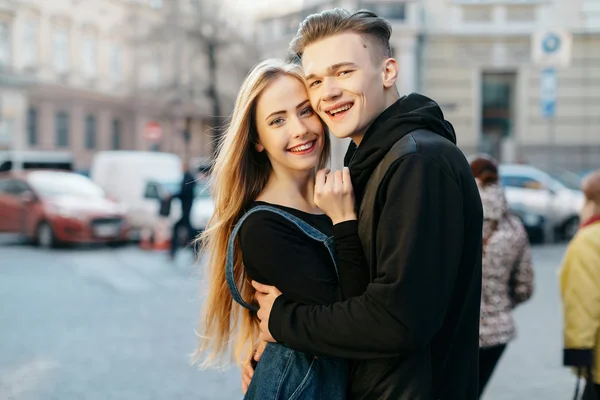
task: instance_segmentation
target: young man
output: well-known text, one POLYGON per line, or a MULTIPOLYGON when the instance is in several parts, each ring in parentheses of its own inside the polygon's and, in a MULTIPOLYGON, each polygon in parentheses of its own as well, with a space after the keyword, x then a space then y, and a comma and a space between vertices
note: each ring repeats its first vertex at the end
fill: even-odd
POLYGON ((564 364, 579 369, 580 374, 586 378, 587 382, 583 397, 584 400, 595 400, 600 399, 600 343, 597 333, 600 327, 600 170, 588 176, 583 182, 582 187, 586 200, 581 213, 582 224, 580 230, 569 244, 560 274, 560 284, 563 303, 564 321, 564 364))
POLYGON ((389 42, 391 27, 385 20, 365 11, 354 13, 337 9, 309 16, 302 24, 290 48, 302 60, 311 104, 336 137, 353 139, 345 160, 350 169, 357 205, 360 209, 369 178, 392 146, 401 141, 398 157, 385 172, 373 200, 363 205, 359 214, 361 237, 370 266, 371 282, 362 296, 328 306, 310 306, 291 302, 275 288, 254 283, 260 308, 262 339, 280 342, 292 348, 314 354, 357 360, 351 378, 350 399, 477 399, 479 320, 481 286, 482 211, 478 190, 467 161, 456 145, 455 133, 434 101, 417 94, 400 97, 395 86, 399 68, 391 54, 389 42))

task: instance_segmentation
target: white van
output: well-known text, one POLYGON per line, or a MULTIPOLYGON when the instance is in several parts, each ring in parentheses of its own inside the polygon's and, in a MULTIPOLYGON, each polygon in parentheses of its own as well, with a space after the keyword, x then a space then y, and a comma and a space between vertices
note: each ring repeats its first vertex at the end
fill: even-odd
POLYGON ((73 157, 72 153, 65 151, 30 150, 18 151, 12 150, 10 151, 0 151, 0 172, 4 172, 13 170, 18 171, 32 169, 57 169, 69 171, 73 171, 73 157))
MULTIPOLYGON (((148 191, 158 182, 181 182, 183 176, 180 157, 174 154, 157 152, 133 151, 102 151, 95 154, 90 170, 90 178, 105 190, 113 198, 117 200, 126 207, 128 223, 134 231, 144 228, 153 228, 159 217, 160 201, 154 196, 148 196, 148 191)), ((178 208, 174 199, 171 209, 176 212, 178 208)), ((170 218, 176 220, 179 216, 172 212, 170 218)))
MULTIPOLYGON (((181 158, 175 154, 158 152, 132 151, 102 151, 95 155, 90 171, 90 178, 104 189, 113 198, 121 202, 127 208, 127 217, 132 230, 136 231, 147 228, 153 229, 159 219, 160 201, 167 194, 174 194, 179 190, 183 177, 181 158)), ((191 212, 191 223, 194 229, 200 231, 204 229, 213 211, 212 199, 207 193, 206 182, 198 182, 196 186, 196 195, 191 212)), ((181 208, 179 199, 173 198, 170 210, 169 218, 174 224, 181 216, 181 208)))

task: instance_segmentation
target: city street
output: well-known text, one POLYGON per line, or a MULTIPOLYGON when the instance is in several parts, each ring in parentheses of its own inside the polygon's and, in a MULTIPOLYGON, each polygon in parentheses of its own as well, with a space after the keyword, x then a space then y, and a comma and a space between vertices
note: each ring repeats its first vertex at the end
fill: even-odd
MULTIPOLYGON (((235 367, 224 371, 201 371, 189 364, 189 357, 195 346, 194 329, 198 319, 199 269, 194 265, 191 254, 182 253, 174 264, 168 262, 165 253, 144 252, 133 245, 117 249, 99 247, 66 249, 47 251, 20 243, 13 237, 0 235, 0 400, 120 400, 177 399, 212 400, 241 399, 239 375, 235 367)), ((509 346, 489 387, 485 399, 494 400, 536 399, 545 400, 570 398, 573 392, 575 379, 561 364, 562 345, 560 308, 556 275, 565 245, 535 247, 536 291, 533 299, 517 311, 519 338, 509 346)))

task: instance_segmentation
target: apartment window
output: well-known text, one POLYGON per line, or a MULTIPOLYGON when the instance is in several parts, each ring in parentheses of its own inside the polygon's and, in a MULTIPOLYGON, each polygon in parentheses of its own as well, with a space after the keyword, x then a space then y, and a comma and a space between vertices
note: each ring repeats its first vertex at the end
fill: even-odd
POLYGON ((56 113, 56 145, 58 147, 69 147, 69 118, 68 113, 63 111, 59 111, 61 112, 56 113))
POLYGON ((32 21, 25 22, 24 28, 22 48, 23 50, 23 61, 25 67, 31 67, 36 65, 38 61, 38 28, 36 22, 32 21))
POLYGON ((120 82, 122 79, 122 70, 121 51, 120 47, 114 44, 111 49, 111 57, 110 61, 111 65, 111 73, 112 79, 116 82, 120 82))
POLYGON ((83 69, 84 75, 88 78, 94 78, 97 72, 96 49, 97 49, 96 40, 92 38, 85 38, 83 41, 83 47, 82 51, 83 61, 83 69))
POLYGON ((161 70, 160 65, 161 65, 161 61, 160 57, 156 56, 153 60, 148 66, 148 82, 150 86, 154 86, 155 87, 159 85, 160 81, 161 70))
POLYGON ((163 0, 149 0, 149 4, 151 8, 155 9, 159 9, 163 7, 163 0))
POLYGON ((11 118, 3 118, 0 122, 0 145, 11 145, 14 135, 14 120, 11 118))
POLYGON ((361 8, 366 9, 373 12, 379 16, 389 20, 397 20, 404 21, 406 18, 406 3, 398 3, 370 1, 364 1, 361 8))
POLYGON ((192 8, 193 9, 195 13, 200 14, 201 12, 201 7, 200 0, 191 0, 191 4, 192 8))
POLYGON ((37 122, 38 116, 37 109, 33 107, 29 107, 27 114, 27 126, 28 142, 30 146, 35 146, 38 142, 38 120, 37 122))
POLYGON ((92 115, 88 115, 85 120, 85 149, 92 150, 96 148, 96 118, 92 115))
POLYGON ((10 25, 6 22, 2 21, 0 24, 0 67, 4 67, 9 65, 10 63, 11 48, 10 43, 10 25))
POLYGON ((53 65, 56 71, 60 73, 64 73, 68 71, 69 67, 69 39, 67 31, 64 29, 58 29, 54 31, 53 42, 53 65))
POLYGON ((117 150, 121 149, 121 124, 120 120, 116 119, 112 121, 112 146, 113 150, 117 150))

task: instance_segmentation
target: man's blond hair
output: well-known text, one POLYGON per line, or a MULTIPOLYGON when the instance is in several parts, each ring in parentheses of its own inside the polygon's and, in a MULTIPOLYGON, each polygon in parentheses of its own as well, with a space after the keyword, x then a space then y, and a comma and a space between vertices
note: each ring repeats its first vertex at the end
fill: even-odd
POLYGON ((343 9, 337 8, 309 15, 305 20, 301 22, 298 30, 289 47, 290 56, 300 60, 306 47, 318 41, 335 35, 350 32, 360 34, 365 40, 364 47, 372 47, 371 54, 376 62, 393 56, 389 42, 392 31, 391 25, 384 18, 378 17, 375 13, 364 10, 353 12, 343 9))

